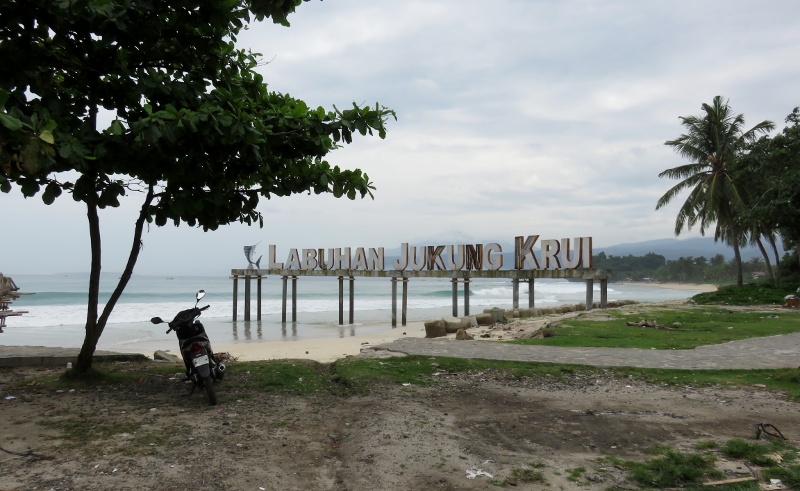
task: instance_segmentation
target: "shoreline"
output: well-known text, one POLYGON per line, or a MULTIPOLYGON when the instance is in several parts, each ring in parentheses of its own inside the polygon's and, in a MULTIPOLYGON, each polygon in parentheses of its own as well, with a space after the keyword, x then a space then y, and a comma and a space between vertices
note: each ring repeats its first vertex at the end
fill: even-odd
POLYGON ((714 284, 699 284, 685 283, 663 282, 648 282, 626 281, 621 281, 619 282, 614 282, 617 284, 631 286, 642 286, 649 287, 666 288, 676 290, 699 290, 703 292, 713 292, 718 290, 718 285, 714 284))
MULTIPOLYGON (((370 320, 362 324, 333 326, 322 323, 301 323, 291 326, 291 333, 270 321, 247 322, 232 322, 219 319, 209 319, 205 324, 215 352, 229 354, 234 360, 253 361, 284 359, 306 359, 326 363, 361 354, 363 349, 371 346, 389 343, 403 337, 425 337, 424 321, 450 316, 447 308, 436 308, 411 318, 407 325, 392 327, 390 322, 370 320)), ((98 349, 127 353, 138 353, 152 359, 156 350, 177 353, 177 344, 173 336, 164 335, 161 329, 152 327, 148 322, 114 324, 113 333, 110 328, 98 345, 98 349), (126 331, 138 333, 131 341, 120 340, 126 331)), ((615 282, 608 285, 643 287, 675 290, 681 298, 657 301, 657 303, 671 303, 685 300, 697 292, 716 291, 717 286, 709 284, 659 283, 653 282, 615 282)), ((75 340, 83 339, 82 325, 57 326, 60 336, 75 340)), ((27 342, 9 344, 32 345, 48 345, 44 338, 53 327, 32 328, 38 332, 27 342)), ((532 326, 552 321, 561 316, 556 314, 526 319, 524 323, 532 326)), ((500 335, 504 332, 499 329, 491 336, 500 335)))

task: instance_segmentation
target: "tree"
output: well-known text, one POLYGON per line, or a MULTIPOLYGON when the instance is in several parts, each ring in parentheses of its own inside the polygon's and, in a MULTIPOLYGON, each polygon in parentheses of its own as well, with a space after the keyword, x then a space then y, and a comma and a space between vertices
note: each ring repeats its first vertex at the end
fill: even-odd
POLYGON ((711 104, 702 104, 703 116, 680 117, 681 123, 688 131, 676 139, 664 142, 683 157, 689 159, 691 163, 668 169, 660 173, 658 177, 682 180, 666 192, 657 202, 656 209, 661 209, 685 190, 689 190, 689 195, 676 216, 675 234, 679 235, 684 228, 688 229, 699 223, 701 235, 715 223, 714 240, 722 240, 733 247, 737 269, 737 284, 743 286, 741 259, 739 246, 746 237, 746 232, 736 220, 744 207, 743 195, 730 173, 733 162, 759 134, 767 132, 774 128, 774 123, 765 120, 748 130, 744 130, 744 116, 733 114, 727 102, 717 95, 711 104))
POLYGON ((261 199, 309 191, 353 199, 372 195, 373 188, 366 173, 331 166, 324 157, 342 143, 351 143, 353 134, 386 136, 385 122, 394 112, 378 105, 338 110, 313 109, 288 95, 270 92, 256 68, 260 56, 235 47, 236 34, 250 22, 267 19, 288 26, 286 18, 302 0, 223 0, 216 2, 193 0, 81 0, 56 2, 49 0, 0 0, 0 143, 0 189, 8 193, 15 185, 27 197, 39 194, 48 205, 65 192, 86 205, 91 248, 86 334, 75 369, 83 373, 91 368, 93 355, 109 316, 131 276, 140 250, 144 224, 184 223, 211 231, 231 222, 263 225, 257 206, 261 199), (102 312, 98 312, 101 247, 100 209, 119 206, 120 197, 135 193, 143 196, 129 256, 120 280, 102 312))
MULTIPOLYGON (((735 173, 742 183, 746 183, 749 194, 749 204, 742 217, 749 223, 757 223, 773 234, 779 234, 800 253, 800 195, 797 191, 800 187, 800 108, 796 108, 784 119, 789 125, 772 138, 764 137, 750 145, 749 152, 736 161, 735 173)), ((777 251, 775 252, 777 264, 777 251)))

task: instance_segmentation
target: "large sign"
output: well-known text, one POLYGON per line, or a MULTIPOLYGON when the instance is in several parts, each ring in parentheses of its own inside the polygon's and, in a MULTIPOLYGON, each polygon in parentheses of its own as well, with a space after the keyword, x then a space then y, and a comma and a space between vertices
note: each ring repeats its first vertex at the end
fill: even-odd
MULTIPOLYGON (((430 270, 500 270, 504 264, 503 248, 497 243, 424 246, 411 246, 407 243, 401 243, 399 257, 391 261, 393 270, 411 270, 415 271, 430 270)), ((514 238, 513 269, 520 270, 592 268, 592 237, 582 237, 574 239, 549 239, 539 241, 539 234, 525 237, 521 236, 514 238), (534 251, 537 241, 540 245, 538 256, 534 251)), ((354 270, 377 271, 385 270, 385 256, 383 247, 375 248, 354 247, 319 249, 290 249, 284 262, 277 262, 277 247, 269 244, 268 269, 291 270, 354 270)))

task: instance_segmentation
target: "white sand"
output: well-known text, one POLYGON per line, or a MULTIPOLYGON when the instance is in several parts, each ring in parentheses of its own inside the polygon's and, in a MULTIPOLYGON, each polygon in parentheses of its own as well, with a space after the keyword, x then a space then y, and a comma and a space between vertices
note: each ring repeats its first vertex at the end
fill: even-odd
POLYGON ((387 325, 387 330, 349 337, 328 339, 312 339, 292 341, 281 341, 242 343, 214 346, 214 351, 218 353, 226 352, 240 361, 256 361, 278 359, 308 359, 326 363, 350 356, 359 354, 362 348, 367 346, 391 341, 405 336, 414 337, 425 337, 424 323, 417 322, 393 328, 387 325))

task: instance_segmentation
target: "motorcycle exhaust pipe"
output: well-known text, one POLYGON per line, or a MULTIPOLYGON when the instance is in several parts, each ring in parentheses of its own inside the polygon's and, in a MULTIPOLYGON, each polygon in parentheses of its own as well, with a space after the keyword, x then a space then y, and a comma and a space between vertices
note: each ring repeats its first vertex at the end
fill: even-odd
POLYGON ((218 363, 217 368, 217 369, 219 372, 223 372, 226 370, 226 366, 222 363, 218 363))

